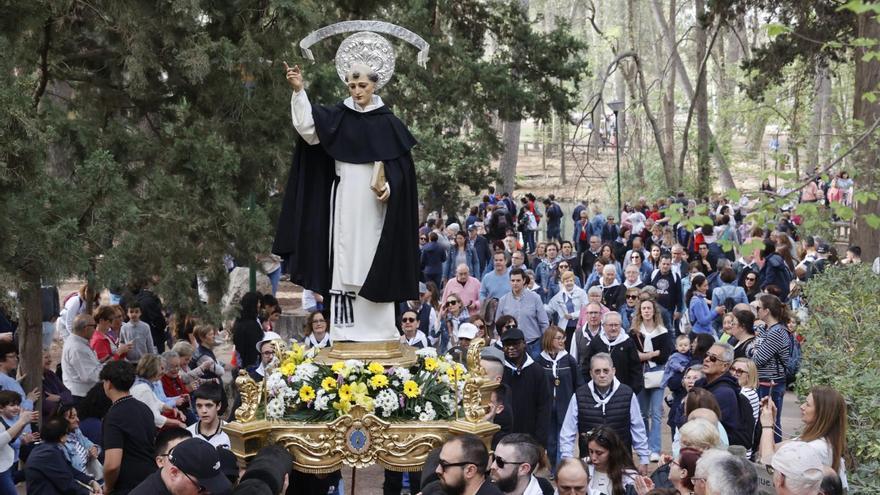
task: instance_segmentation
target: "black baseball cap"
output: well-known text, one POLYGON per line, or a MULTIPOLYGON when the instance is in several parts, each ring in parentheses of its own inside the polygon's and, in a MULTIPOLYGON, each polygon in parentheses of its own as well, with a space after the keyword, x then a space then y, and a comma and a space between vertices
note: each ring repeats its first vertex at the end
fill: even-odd
POLYGON ((176 445, 168 455, 169 462, 186 475, 194 482, 205 489, 213 495, 231 494, 232 486, 221 468, 221 462, 216 448, 207 441, 197 438, 190 438, 176 445))
POLYGON ((505 331, 501 338, 502 343, 519 340, 525 340, 523 332, 519 328, 510 328, 505 331))

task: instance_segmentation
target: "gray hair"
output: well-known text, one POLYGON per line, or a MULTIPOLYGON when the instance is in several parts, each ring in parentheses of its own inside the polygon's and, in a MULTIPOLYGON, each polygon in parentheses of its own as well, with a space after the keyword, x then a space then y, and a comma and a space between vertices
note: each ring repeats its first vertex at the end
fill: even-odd
POLYGON ((587 290, 588 295, 597 293, 601 295, 603 291, 602 290, 598 285, 596 285, 591 287, 587 290))
POLYGON ((697 462, 697 470, 699 474, 701 464, 707 453, 719 452, 724 455, 711 455, 710 464, 705 474, 707 492, 729 495, 751 495, 757 492, 758 486, 757 471, 752 463, 741 457, 735 456, 728 452, 714 449, 705 452, 697 462))
POLYGON ((178 358, 181 356, 176 352, 172 350, 162 353, 160 356, 164 365, 167 369, 170 358, 171 359, 178 358))
POLYGON ((610 263, 603 266, 603 275, 610 272, 611 273, 615 273, 616 275, 616 267, 610 263))
POLYGON ((595 361, 600 360, 605 360, 612 368, 614 367, 613 360, 610 354, 605 352, 601 352, 592 356, 590 360, 590 369, 592 369, 595 361))
POLYGON ((622 318, 620 314, 618 312, 614 311, 609 311, 604 315, 602 319, 602 323, 605 324, 608 320, 609 317, 615 317, 622 322, 622 318))
POLYGON ((722 269, 731 266, 731 263, 729 259, 722 257, 717 261, 716 266, 716 271, 720 272, 721 270, 722 269))
POLYGON ((86 314, 80 314, 75 317, 72 332, 77 335, 81 337, 84 332, 86 327, 90 325, 94 325, 94 322, 90 315, 86 314))
POLYGON ((185 355, 192 356, 194 353, 194 349, 192 345, 188 342, 180 340, 173 346, 172 350, 179 355, 185 355))
POLYGON ((732 363, 734 359, 734 348, 729 344, 725 342, 717 342, 711 347, 716 347, 722 349, 722 354, 721 358, 724 362, 728 363, 732 363))

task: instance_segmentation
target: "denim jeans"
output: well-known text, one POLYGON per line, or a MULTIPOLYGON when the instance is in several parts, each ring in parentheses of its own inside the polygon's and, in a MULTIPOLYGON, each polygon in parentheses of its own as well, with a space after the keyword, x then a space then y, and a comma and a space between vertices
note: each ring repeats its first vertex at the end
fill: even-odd
POLYGON ((539 338, 527 344, 527 353, 531 356, 533 360, 537 360, 540 355, 542 351, 541 342, 542 339, 539 338))
POLYGON ((536 231, 527 230, 522 233, 523 237, 524 248, 526 249, 526 253, 531 253, 535 251, 535 237, 536 231))
POLYGON ((652 389, 643 389, 637 396, 640 409, 647 433, 649 447, 652 453, 661 453, 662 414, 663 394, 664 388, 654 388, 652 389))
POLYGON ((774 434, 775 442, 779 443, 782 439, 781 432, 781 414, 786 387, 786 383, 783 379, 782 381, 774 382, 773 386, 759 385, 757 392, 760 399, 769 395, 777 409, 776 416, 774 434))
POLYGON ((0 495, 17 495, 17 490, 13 481, 13 468, 9 468, 9 469, 1 473, 0 474, 0 495))

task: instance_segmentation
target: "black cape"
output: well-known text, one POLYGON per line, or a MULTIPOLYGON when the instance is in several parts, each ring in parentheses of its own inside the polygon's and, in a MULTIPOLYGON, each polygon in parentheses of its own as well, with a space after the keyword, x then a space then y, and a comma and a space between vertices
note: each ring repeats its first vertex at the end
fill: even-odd
POLYGON ((405 126, 386 106, 367 112, 357 112, 340 103, 329 107, 313 105, 312 112, 320 144, 309 145, 299 136, 293 155, 293 160, 272 252, 289 260, 288 266, 292 282, 314 291, 325 293, 330 289, 332 266, 330 249, 331 203, 332 186, 338 179, 335 173, 335 160, 372 166, 375 161, 384 161, 386 178, 391 188, 386 214, 375 257, 359 295, 374 302, 392 302, 418 299, 419 253, 416 234, 418 230, 418 198, 414 163, 409 150, 417 143, 405 126))

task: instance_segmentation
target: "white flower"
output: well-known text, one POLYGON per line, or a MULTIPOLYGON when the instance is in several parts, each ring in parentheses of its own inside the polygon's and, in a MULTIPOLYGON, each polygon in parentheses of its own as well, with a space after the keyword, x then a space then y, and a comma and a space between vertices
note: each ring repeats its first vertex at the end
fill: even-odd
POLYGON ((409 370, 404 368, 399 367, 394 370, 394 374, 401 382, 405 382, 411 379, 412 375, 409 370))
POLYGON ((427 402, 425 405, 424 411, 419 416, 419 421, 431 421, 436 419, 436 413, 431 403, 427 402))
POLYGON ((285 390, 289 389, 284 376, 279 372, 273 372, 266 380, 267 389, 270 397, 276 397, 283 394, 285 390))
POLYGON ((267 418, 272 419, 280 419, 283 417, 285 410, 285 404, 284 399, 276 398, 269 401, 266 407, 266 412, 267 418))
POLYGON ((318 371, 318 367, 311 363, 307 364, 302 364, 297 367, 292 377, 295 382, 305 382, 311 380, 318 371))
POLYGON ((429 357, 436 358, 437 356, 437 350, 431 347, 426 347, 416 351, 416 355, 423 357, 429 357))
POLYGON ((363 369, 364 367, 364 362, 360 360, 356 360, 352 359, 351 360, 347 360, 345 361, 345 365, 350 368, 351 368, 352 371, 359 371, 363 369))
POLYGON ((395 411, 399 409, 399 399, 396 393, 389 389, 384 389, 375 397, 374 402, 376 409, 380 410, 383 417, 388 417, 395 411))
POLYGON ((421 406, 417 405, 414 408, 415 412, 420 413, 422 410, 421 406))
POLYGON ((319 411, 327 410, 329 408, 330 396, 326 394, 324 390, 320 389, 316 395, 314 402, 314 408, 319 411))
POLYGON ((439 380, 443 383, 448 385, 450 382, 449 376, 448 375, 444 373, 439 376, 439 380))

